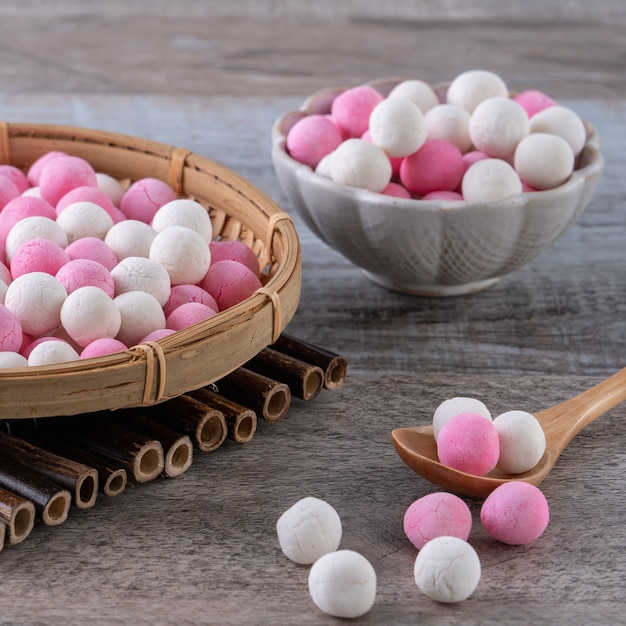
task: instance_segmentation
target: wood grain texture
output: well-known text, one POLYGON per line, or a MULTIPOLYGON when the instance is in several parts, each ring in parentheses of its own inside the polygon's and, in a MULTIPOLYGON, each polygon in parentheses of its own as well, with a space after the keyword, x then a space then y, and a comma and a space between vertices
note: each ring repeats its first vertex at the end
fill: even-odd
POLYGON ((310 403, 295 398, 286 416, 275 424, 261 419, 251 441, 242 445, 228 439, 214 452, 196 453, 191 468, 180 477, 127 488, 118 498, 101 498, 89 511, 73 511, 60 527, 36 525, 28 540, 0 552, 3 586, 2 623, 38 626, 43 623, 127 625, 337 624, 314 607, 307 590, 308 568, 293 564, 280 553, 274 527, 282 511, 307 494, 325 499, 337 509, 345 526, 342 546, 363 552, 378 572, 378 594, 373 610, 355 624, 623 624, 623 581, 626 574, 623 478, 626 407, 618 407, 577 435, 542 486, 551 506, 551 522, 543 538, 526 547, 507 547, 490 540, 479 523, 480 500, 468 499, 474 521, 471 539, 481 559, 484 573, 476 593, 463 604, 448 606, 431 602, 418 591, 411 577, 415 551, 403 535, 402 518, 411 501, 436 489, 404 466, 390 445, 391 428, 428 422, 438 402, 457 394, 483 399, 495 414, 513 408, 535 411, 580 392, 623 366, 626 331, 626 180, 622 158, 626 150, 625 38, 626 7, 621 0, 595 2, 398 1, 392 14, 372 0, 256 2, 95 2, 26 0, 18 5, 0 7, 3 43, 0 49, 0 113, 4 120, 79 125, 125 133, 187 148, 215 159, 238 172, 291 212, 273 174, 269 153, 272 121, 319 88, 395 75, 444 80, 469 67, 487 67, 500 72, 514 88, 530 86, 547 90, 598 128, 607 165, 589 208, 569 231, 537 259, 480 294, 437 300, 412 297, 378 288, 346 260, 314 238, 294 213, 304 259, 302 296, 288 333, 349 357, 348 377, 340 390, 324 390, 310 403))

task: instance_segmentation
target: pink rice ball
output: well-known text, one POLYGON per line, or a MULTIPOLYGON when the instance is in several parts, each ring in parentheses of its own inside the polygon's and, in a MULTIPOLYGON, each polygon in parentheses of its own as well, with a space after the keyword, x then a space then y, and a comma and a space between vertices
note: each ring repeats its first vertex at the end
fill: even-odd
POLYGON ((179 306, 170 313, 166 320, 166 324, 167 328, 177 331, 210 318, 217 314, 215 310, 209 306, 198 302, 187 302, 179 306))
POLYGON ((47 162, 42 168, 39 180, 39 190, 42 198, 54 206, 63 196, 76 187, 86 186, 97 187, 97 181, 94 169, 87 161, 79 157, 68 155, 55 157, 47 162))
POLYGON ((12 228, 20 221, 28 217, 45 217, 51 220, 56 220, 56 212, 54 208, 51 204, 40 198, 32 196, 21 196, 12 200, 6 204, 0 213, 0 241, 6 241, 8 235, 12 228))
POLYGON ((42 171, 46 164, 52 160, 60 156, 68 156, 66 152, 54 150, 44 154, 33 162, 28 169, 26 173, 27 179, 32 187, 38 186, 41 174, 42 171))
POLYGON ((11 275, 15 278, 33 272, 44 272, 55 276, 62 266, 69 262, 69 258, 63 248, 53 241, 43 238, 35 238, 22 243, 17 249, 13 255, 10 264, 11 275))
POLYGON ((169 299, 162 307, 167 318, 172 312, 172 311, 181 305, 190 302, 196 302, 210 307, 216 312, 220 311, 218 305, 215 299, 208 292, 197 285, 189 284, 176 285, 171 287, 169 299))
POLYGON ((8 176, 0 174, 0 210, 9 202, 14 199, 21 196, 21 194, 17 186, 12 179, 8 176))
POLYGON ((56 211, 58 215, 68 206, 77 202, 91 202, 103 208, 111 217, 115 224, 123 218, 123 214, 114 205, 108 195, 96 187, 86 186, 81 186, 71 190, 62 197, 56 204, 56 211))
POLYGON ((420 199, 425 200, 433 200, 456 201, 463 201, 463 195, 456 191, 444 191, 434 191, 429 193, 425 195, 420 199))
POLYGON ((113 278, 110 271, 103 265, 96 261, 89 259, 79 259, 69 260, 56 272, 56 277, 65 288, 68 294, 79 288, 87 286, 97 287, 104 291, 109 297, 114 298, 115 287, 113 278))
POLYGON ((411 193, 417 196, 423 196, 433 191, 450 190, 455 190, 461 181, 464 170, 463 160, 461 151, 453 143, 443 140, 432 139, 425 142, 420 149, 405 158, 400 166, 400 181, 411 193))
POLYGON ((549 522, 549 505, 543 493, 538 487, 523 481, 510 481, 499 486, 484 500, 480 515, 483 526, 489 535, 505 544, 514 545, 524 545, 530 543, 543 534, 549 522))
POLYGON ((214 263, 224 260, 230 260, 237 261, 245 265, 258 276, 260 270, 259 267, 259 261, 256 255, 248 245, 242 241, 236 240, 226 241, 228 240, 220 240, 210 242, 211 262, 214 263))
POLYGON ((22 170, 15 166, 8 164, 0 164, 0 175, 9 178, 16 186, 20 195, 30 187, 30 184, 26 176, 22 170))
POLYGON ((212 264, 199 285, 215 298, 221 312, 235 305, 249 297, 262 286, 259 277, 246 266, 236 261, 224 260, 212 264))
POLYGON ((114 338, 103 337, 94 340, 83 348, 80 354, 80 358, 83 359, 98 357, 126 350, 127 346, 120 341, 114 338))
POLYGON ((5 352, 19 352, 21 348, 23 337, 22 327, 16 316, 4 305, 0 303, 0 351, 5 352))
POLYGON ((435 492, 422 497, 414 501, 405 512, 403 523, 406 536, 417 549, 421 549, 429 540, 439 536, 453 536, 466 541, 470 535, 472 524, 472 514, 467 504, 459 497, 451 493, 443 492, 435 492))
POLYGON ((99 262, 110 271, 117 265, 119 261, 111 248, 101 238, 89 236, 77 239, 68 244, 65 250, 70 260, 81 259, 90 259, 99 262))
POLYGON ((384 100, 384 96, 372 86, 366 85, 360 85, 346 90, 336 96, 331 105, 331 114, 335 122, 349 137, 360 138, 368 128, 370 115, 376 105, 384 100))
POLYGON ((336 124, 326 115, 316 114, 305 116, 296 122, 289 131, 286 140, 287 151, 295 160, 308 166, 314 170, 322 158, 336 149, 343 140, 342 133, 336 124))
POLYGON ((540 90, 527 90, 517 94, 513 99, 527 112, 529 118, 549 107, 554 106, 558 103, 540 90))
POLYGON ((151 332, 147 335, 141 339, 139 343, 142 343, 150 341, 157 341, 163 338, 175 333, 176 331, 172 329, 166 328, 162 328, 164 329, 159 329, 151 332))
POLYGON ((498 433, 492 421, 476 413, 467 412, 458 414, 447 421, 441 429, 437 438, 437 450, 440 462, 444 465, 466 473, 481 476, 485 475, 495 468, 499 458, 499 438, 498 433))
POLYGON ((120 209, 127 218, 134 219, 150 224, 154 216, 160 207, 176 199, 176 193, 168 184, 158 179, 148 177, 137 180, 133 183, 124 194, 120 203, 120 209))
POLYGON ((408 199, 411 199, 412 197, 411 193, 402 185, 398 183, 391 181, 381 192, 381 194, 393 197, 408 199))

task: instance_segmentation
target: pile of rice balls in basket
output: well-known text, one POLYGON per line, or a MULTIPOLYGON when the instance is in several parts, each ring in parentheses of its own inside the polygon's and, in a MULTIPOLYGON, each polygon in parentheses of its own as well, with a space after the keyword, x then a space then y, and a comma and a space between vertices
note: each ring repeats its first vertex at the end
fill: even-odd
POLYGON ((395 85, 385 96, 372 85, 364 84, 349 88, 334 97, 328 113, 311 112, 300 119, 287 131, 286 150, 292 158, 337 183, 401 198, 477 202, 502 200, 520 193, 556 188, 568 180, 587 139, 586 125, 573 110, 561 105, 540 90, 526 90, 512 96, 502 76, 486 70, 470 70, 455 76, 442 96, 422 80, 406 79, 395 85))
POLYGON ((111 176, 96 171, 85 159, 53 150, 40 157, 25 171, 6 163, 0 166, 0 368, 45 365, 105 355, 148 341, 156 340, 206 319, 249 297, 261 286, 259 260, 243 241, 214 241, 212 223, 206 208, 191 198, 179 198, 170 186, 155 178, 142 178, 125 187, 111 176))

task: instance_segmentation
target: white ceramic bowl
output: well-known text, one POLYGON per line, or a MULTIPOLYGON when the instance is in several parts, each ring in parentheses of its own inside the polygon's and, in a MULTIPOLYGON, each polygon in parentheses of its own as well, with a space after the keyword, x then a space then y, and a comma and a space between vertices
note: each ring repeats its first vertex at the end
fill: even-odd
MULTIPOLYGON (((370 279, 388 288, 418 295, 456 295, 481 290, 534 258, 557 239, 580 215, 589 203, 601 174, 603 163, 597 131, 587 123, 588 138, 585 147, 577 160, 575 172, 565 183, 555 189, 520 194, 507 200, 477 203, 453 201, 428 201, 396 198, 336 183, 314 172, 288 155, 285 146, 287 133, 296 121, 307 114, 329 112, 332 99, 346 88, 336 88, 318 92, 306 100, 299 110, 286 113, 276 121, 272 130, 272 160, 279 183, 290 203, 319 238, 362 269, 370 279)), ((400 79, 370 82, 384 93, 388 92, 400 79)))

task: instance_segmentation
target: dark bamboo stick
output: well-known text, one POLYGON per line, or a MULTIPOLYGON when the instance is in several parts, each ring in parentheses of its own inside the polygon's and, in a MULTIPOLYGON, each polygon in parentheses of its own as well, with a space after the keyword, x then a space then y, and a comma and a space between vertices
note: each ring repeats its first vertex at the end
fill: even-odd
POLYGON ((129 428, 134 431, 159 441, 164 451, 164 466, 162 474, 166 477, 175 477, 181 475, 191 466, 193 458, 193 445, 189 436, 176 431, 150 418, 147 413, 143 413, 141 408, 112 412, 106 417, 110 423, 129 428))
POLYGON ((65 425, 62 436, 67 436, 72 443, 103 456, 116 465, 125 469, 129 477, 137 483, 145 483, 156 479, 164 469, 164 453, 163 448, 159 441, 153 438, 124 427, 109 423, 103 418, 106 414, 83 415, 76 419, 70 419, 65 425))
POLYGON ((1 488, 0 489, 0 519, 2 519, 6 528, 4 541, 0 542, 0 549, 3 544, 12 545, 18 544, 26 538, 31 532, 34 526, 35 514, 35 507, 32 502, 16 494, 1 488))
POLYGON ((199 450, 206 452, 215 450, 221 446, 228 434, 228 428, 223 414, 218 410, 187 394, 183 394, 160 404, 145 408, 146 415, 178 432, 188 435, 199 450))
POLYGON ((5 457, 0 464, 0 487, 33 502, 36 511, 45 524, 54 526, 63 523, 67 518, 71 504, 72 497, 69 491, 57 485, 46 477, 27 466, 5 457))
POLYGON ((347 373, 348 361, 346 357, 294 337, 283 332, 275 343, 269 347, 283 353, 319 367, 324 371, 324 385, 326 389, 333 390, 339 388, 344 384, 347 373))
POLYGON ((210 389, 206 387, 188 393, 189 395, 218 410, 223 414, 228 428, 228 436, 238 443, 245 443, 251 440, 256 430, 257 424, 257 416, 254 411, 218 394, 210 389))
POLYGON ((114 465, 110 460, 94 451, 87 449, 69 441, 67 437, 59 437, 52 429, 48 429, 45 437, 38 428, 30 433, 21 435, 29 440, 60 455, 86 465, 95 469, 98 474, 98 487, 100 492, 109 497, 115 497, 123 492, 127 484, 127 473, 124 468, 114 465))
POLYGON ((276 422, 284 416, 291 404, 291 391, 288 385, 282 382, 274 380, 264 375, 244 367, 240 367, 216 383, 217 392, 221 395, 252 409, 259 415, 269 422, 276 422))
POLYGON ((245 364, 247 368, 273 379, 286 383, 289 387, 293 395, 305 400, 310 400, 319 394, 324 385, 324 373, 321 368, 268 347, 261 350, 258 354, 245 364))
POLYGON ((86 509, 91 507, 96 503, 98 488, 98 474, 95 469, 71 459, 66 458, 58 454, 33 443, 9 434, 0 432, 0 455, 5 458, 9 458, 17 462, 27 465, 71 493, 76 507, 80 509, 86 509))

